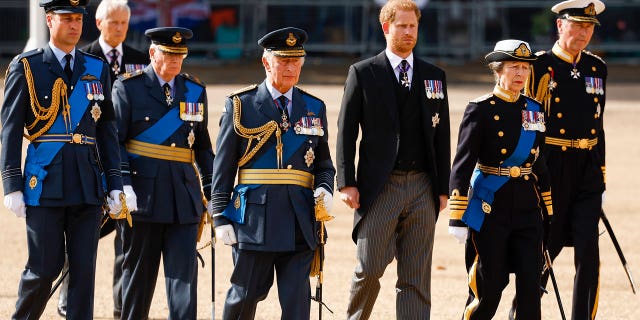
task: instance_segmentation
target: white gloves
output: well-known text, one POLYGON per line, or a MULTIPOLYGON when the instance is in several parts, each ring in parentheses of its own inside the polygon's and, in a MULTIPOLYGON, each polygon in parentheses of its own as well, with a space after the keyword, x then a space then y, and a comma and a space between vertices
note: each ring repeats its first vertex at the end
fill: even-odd
POLYGON ((324 188, 322 187, 318 187, 314 192, 314 198, 318 198, 319 196, 324 195, 324 205, 326 209, 327 213, 330 213, 332 208, 333 201, 333 197, 331 193, 324 188))
POLYGON ((449 226, 448 229, 448 233, 454 236, 458 242, 458 243, 463 244, 465 243, 468 236, 468 228, 466 227, 461 227, 449 226))
POLYGON ((22 191, 15 191, 4 196, 4 206, 15 214, 18 218, 26 218, 26 209, 22 191))
POLYGON ((215 227, 215 231, 216 237, 217 239, 221 239, 225 245, 233 245, 237 243, 236 236, 232 225, 230 224, 226 224, 215 227))
POLYGON ((123 187, 125 195, 126 195, 126 203, 128 208, 130 212, 136 211, 138 210, 137 203, 137 197, 131 185, 124 185, 123 187))
POLYGON ((120 190, 113 190, 109 192, 109 196, 107 199, 107 204, 109 208, 110 213, 115 215, 119 215, 122 209, 122 204, 119 196, 122 191, 120 190))

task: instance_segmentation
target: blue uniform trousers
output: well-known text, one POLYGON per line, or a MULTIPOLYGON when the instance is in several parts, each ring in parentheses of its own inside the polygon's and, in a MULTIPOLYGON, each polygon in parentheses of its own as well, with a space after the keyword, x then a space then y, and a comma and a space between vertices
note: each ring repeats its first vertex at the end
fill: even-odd
POLYGON ((122 281, 123 301, 122 306, 121 319, 137 320, 147 319, 151 305, 157 278, 161 255, 163 259, 166 293, 169 311, 168 319, 178 320, 185 319, 196 319, 197 293, 197 273, 196 240, 198 224, 169 224, 134 221, 133 228, 129 227, 125 219, 118 222, 122 237, 124 255, 122 281))
POLYGON ((15 312, 11 319, 39 319, 44 311, 53 282, 62 270, 65 258, 65 245, 68 256, 70 272, 67 313, 68 319, 93 319, 93 307, 94 295, 96 254, 101 216, 101 207, 93 205, 78 205, 65 207, 36 207, 28 206, 26 222, 29 257, 21 278, 15 312))
POLYGON ((227 294, 223 312, 222 319, 228 320, 235 319, 254 319, 258 302, 266 298, 274 280, 274 270, 277 274, 278 295, 282 312, 281 319, 293 319, 297 320, 310 319, 310 288, 309 277, 310 267, 314 252, 310 249, 284 252, 265 252, 239 249, 234 245, 233 254, 234 270, 230 280, 232 285, 227 294))

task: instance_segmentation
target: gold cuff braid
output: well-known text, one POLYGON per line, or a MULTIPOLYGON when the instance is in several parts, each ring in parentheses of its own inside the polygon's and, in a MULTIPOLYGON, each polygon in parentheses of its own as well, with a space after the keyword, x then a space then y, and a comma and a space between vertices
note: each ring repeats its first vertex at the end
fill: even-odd
POLYGON ((545 207, 546 205, 547 213, 550 217, 551 216, 553 215, 552 200, 551 191, 547 191, 545 192, 541 192, 541 194, 545 207))

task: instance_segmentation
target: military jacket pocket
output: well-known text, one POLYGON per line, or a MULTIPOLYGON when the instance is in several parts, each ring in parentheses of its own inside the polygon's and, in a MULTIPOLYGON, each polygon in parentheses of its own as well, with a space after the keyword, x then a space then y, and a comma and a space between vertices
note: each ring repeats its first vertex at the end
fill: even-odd
POLYGON ((265 231, 266 219, 267 189, 263 187, 247 191, 247 202, 245 210, 245 225, 236 224, 238 242, 250 244, 263 244, 265 231))

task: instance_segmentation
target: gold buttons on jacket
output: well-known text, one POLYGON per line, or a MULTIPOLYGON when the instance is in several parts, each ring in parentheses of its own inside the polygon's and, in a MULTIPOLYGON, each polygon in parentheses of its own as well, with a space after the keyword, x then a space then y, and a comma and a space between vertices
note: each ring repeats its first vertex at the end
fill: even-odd
POLYGON ((529 180, 529 176, 527 175, 526 175, 522 178, 525 178, 523 179, 528 181, 529 180))
POLYGON ((171 143, 171 147, 175 147, 177 145, 175 143, 171 143))
POLYGON ((503 155, 507 153, 507 150, 503 148, 502 150, 501 148, 501 154, 503 154, 503 155))
POLYGON ((494 115, 494 120, 498 121, 500 119, 499 115, 494 115))
POLYGON ((491 100, 490 103, 491 105, 495 105, 496 102, 493 100, 491 100))
POLYGON ((596 132, 596 130, 595 129, 591 129, 591 134, 595 134, 596 132))
POLYGON ((504 136, 504 132, 503 131, 499 131, 498 134, 499 137, 503 137, 504 136))
POLYGON ((560 102, 560 98, 558 97, 556 97, 555 100, 556 103, 560 102))
POLYGON ((600 102, 599 101, 598 97, 594 97, 594 102, 596 103, 600 102))
POLYGON ((150 120, 148 116, 147 115, 144 119, 145 121, 149 121, 150 120))
POLYGON ((565 146, 563 146, 561 147, 562 151, 566 151, 567 149, 567 147, 565 146))
POLYGON ((599 118, 599 114, 597 113, 594 114, 594 119, 598 119, 599 118))
POLYGON ((561 128, 563 129, 560 129, 559 133, 561 134, 565 134, 565 129, 561 128))
POLYGON ((557 118, 559 118, 559 119, 563 117, 563 115, 560 111, 558 114, 557 112, 557 118))
POLYGON ((595 71, 598 69, 594 66, 592 66, 592 71, 596 72, 595 71))
POLYGON ((287 169, 292 169, 292 165, 290 163, 287 167, 287 169))
POLYGON ((531 154, 535 154, 537 150, 535 149, 531 149, 531 154))
POLYGON ((531 167, 531 163, 527 163, 526 162, 525 167, 529 168, 527 167, 531 167))

